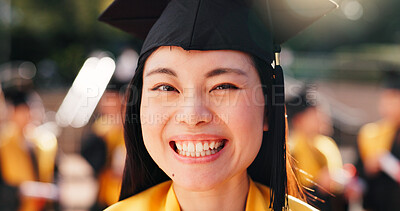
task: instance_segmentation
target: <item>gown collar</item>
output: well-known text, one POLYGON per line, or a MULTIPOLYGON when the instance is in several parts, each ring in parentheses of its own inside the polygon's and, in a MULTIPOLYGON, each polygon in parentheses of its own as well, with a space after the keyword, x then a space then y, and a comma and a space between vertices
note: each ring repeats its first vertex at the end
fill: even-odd
MULTIPOLYGON (((249 185, 249 189, 246 202, 246 206, 245 210, 247 211, 260 210, 269 210, 269 199, 270 197, 269 190, 266 186, 262 186, 258 187, 258 186, 250 177, 249 179, 250 183, 249 185)), ((179 211, 181 210, 173 188, 172 181, 169 189, 167 193, 165 205, 165 211, 179 211)))

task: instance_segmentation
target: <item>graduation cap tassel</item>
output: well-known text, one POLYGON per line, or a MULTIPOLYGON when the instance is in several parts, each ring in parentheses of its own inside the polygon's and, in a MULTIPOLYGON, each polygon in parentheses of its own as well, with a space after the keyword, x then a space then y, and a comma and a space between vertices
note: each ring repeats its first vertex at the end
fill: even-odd
POLYGON ((285 108, 284 101, 285 103, 284 92, 284 84, 283 71, 280 62, 279 58, 281 49, 279 45, 274 45, 275 60, 275 64, 273 77, 272 98, 272 106, 275 110, 274 115, 275 115, 272 123, 274 128, 273 135, 273 146, 274 148, 273 153, 277 153, 272 157, 273 159, 273 164, 272 173, 271 182, 274 193, 275 201, 282 205, 286 204, 287 200, 287 197, 285 197, 287 187, 286 170, 286 144, 285 130, 286 126, 285 121, 285 108))

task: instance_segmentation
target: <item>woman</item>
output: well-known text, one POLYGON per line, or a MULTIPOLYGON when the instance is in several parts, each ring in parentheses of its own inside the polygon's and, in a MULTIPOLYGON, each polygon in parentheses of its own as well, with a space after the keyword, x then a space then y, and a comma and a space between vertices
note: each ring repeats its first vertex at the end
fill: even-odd
POLYGON ((274 44, 280 44, 336 5, 326 1, 320 5, 308 2, 307 6, 318 12, 304 18, 287 31, 278 30, 277 24, 289 21, 283 17, 299 18, 295 15, 286 13, 293 5, 284 5, 279 1, 271 1, 266 5, 265 1, 221 0, 173 0, 165 7, 165 1, 114 1, 112 6, 102 14, 102 20, 137 35, 147 35, 144 43, 136 72, 128 92, 125 122, 125 131, 127 156, 120 198, 121 201, 108 210, 136 209, 141 210, 266 210, 270 207, 277 211, 289 207, 293 210, 311 210, 310 206, 286 195, 298 192, 289 167, 286 163, 284 103, 283 92, 283 76, 277 60, 275 70, 270 65, 274 59, 274 44), (259 16, 259 11, 270 11, 267 16, 259 16), (155 17, 161 16, 154 24, 155 17), (145 14, 142 9, 149 9, 145 14))
POLYGON ((299 182, 310 190, 312 190, 311 194, 319 198, 310 203, 322 210, 326 211, 335 210, 347 210, 347 202, 345 198, 345 184, 337 179, 338 175, 342 174, 343 168, 342 158, 338 147, 335 141, 328 136, 332 131, 332 127, 330 118, 324 111, 322 107, 321 102, 316 100, 316 91, 305 87, 297 93, 297 97, 287 101, 286 106, 288 118, 289 132, 288 142, 290 153, 296 161, 296 167, 307 173, 305 174, 300 172, 296 175, 299 182))

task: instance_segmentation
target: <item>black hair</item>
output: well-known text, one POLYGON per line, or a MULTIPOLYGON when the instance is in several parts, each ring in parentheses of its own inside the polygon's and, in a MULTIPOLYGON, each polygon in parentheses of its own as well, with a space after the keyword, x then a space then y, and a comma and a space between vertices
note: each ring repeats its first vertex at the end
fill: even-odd
POLYGON ((286 100, 286 105, 288 120, 290 126, 293 120, 297 115, 302 113, 309 109, 310 108, 315 108, 316 104, 315 100, 310 98, 309 95, 310 90, 306 88, 302 88, 302 90, 295 96, 291 99, 287 101, 286 100))
POLYGON ((4 96, 5 100, 15 107, 22 105, 28 106, 29 98, 29 94, 27 91, 21 90, 23 91, 14 88, 10 88, 5 90, 4 91, 4 96))
MULTIPOLYGON (((288 189, 287 186, 287 171, 285 131, 285 122, 277 121, 279 115, 284 119, 284 109, 279 112, 275 107, 284 105, 275 105, 273 98, 275 86, 274 85, 275 76, 271 65, 259 58, 252 56, 254 65, 258 71, 262 86, 265 102, 265 114, 268 118, 269 130, 263 133, 263 138, 261 147, 259 152, 252 164, 248 168, 248 173, 253 180, 270 187, 271 193, 270 206, 275 210, 281 210, 286 207, 288 189)), ((142 94, 143 80, 142 80, 145 61, 155 49, 154 49, 142 55, 139 59, 137 68, 135 74, 128 87, 126 98, 126 110, 124 122, 124 128, 125 142, 127 153, 123 178, 119 200, 122 200, 147 189, 162 182, 170 179, 158 166, 153 160, 144 145, 140 121, 140 107, 142 94)))

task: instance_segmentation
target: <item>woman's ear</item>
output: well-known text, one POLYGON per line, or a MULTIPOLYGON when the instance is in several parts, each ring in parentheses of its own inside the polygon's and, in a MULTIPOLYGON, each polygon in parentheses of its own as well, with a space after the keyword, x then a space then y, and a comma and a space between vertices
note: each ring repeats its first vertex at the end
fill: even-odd
POLYGON ((269 130, 268 119, 266 116, 264 119, 263 127, 263 131, 268 131, 269 130))

